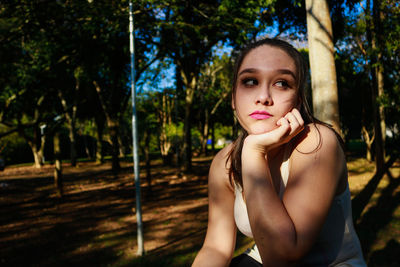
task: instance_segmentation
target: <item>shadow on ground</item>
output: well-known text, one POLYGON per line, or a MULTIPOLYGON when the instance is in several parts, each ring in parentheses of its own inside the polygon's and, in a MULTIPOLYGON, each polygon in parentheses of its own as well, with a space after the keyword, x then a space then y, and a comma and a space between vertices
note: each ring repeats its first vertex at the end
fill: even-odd
MULTIPOLYGON (((207 175, 210 159, 194 160, 194 172, 186 175, 178 175, 177 170, 157 163, 152 163, 152 188, 151 192, 142 174, 142 206, 146 255, 142 257, 136 257, 137 245, 135 207, 135 191, 131 164, 124 164, 118 176, 112 173, 109 165, 99 166, 89 163, 82 163, 78 169, 65 166, 64 195, 62 199, 57 198, 53 186, 52 169, 38 173, 35 169, 27 168, 15 174, 4 172, 0 178, 0 266, 170 266, 189 266, 204 239, 207 223, 207 175)), ((369 266, 400 266, 398 255, 400 246, 398 238, 389 239, 378 249, 372 248, 380 239, 379 232, 390 224, 393 219, 394 211, 400 206, 400 178, 391 176, 389 171, 388 183, 371 207, 371 199, 383 176, 374 176, 366 187, 352 199, 356 225, 369 266)), ((238 234, 237 247, 248 247, 250 240, 238 234)))
MULTIPOLYGON (((131 165, 125 166, 118 175, 114 175, 109 168, 101 168, 97 171, 82 164, 79 172, 68 173, 68 166, 64 178, 64 195, 62 199, 57 198, 54 191, 51 173, 35 176, 35 170, 27 168, 25 177, 16 178, 11 175, 0 177, 0 266, 132 266, 136 250, 136 218, 134 214, 135 200, 135 192, 131 165)), ((148 191, 144 181, 142 191, 142 207, 144 223, 145 240, 150 244, 147 249, 149 255, 161 256, 173 251, 188 250, 201 243, 192 237, 198 236, 199 240, 203 238, 207 219, 207 171, 209 160, 195 162, 197 172, 178 178, 174 173, 174 169, 164 167, 160 165, 154 165, 152 170, 154 174, 152 192, 148 191), (181 244, 186 239, 186 245, 181 244)))
MULTIPOLYGON (((392 221, 398 222, 400 218, 394 218, 395 211, 400 207, 400 177, 394 177, 389 169, 395 161, 394 157, 386 165, 384 169, 381 173, 376 173, 369 181, 362 191, 352 199, 354 221, 356 222, 355 227, 359 235, 364 255, 368 263, 368 266, 400 266, 400 260, 399 256, 400 248, 399 242, 393 239, 386 243, 384 248, 379 250, 373 251, 373 247, 376 243, 381 242, 379 234, 382 229, 391 228, 392 221), (381 191, 379 197, 373 206, 369 207, 363 215, 363 211, 371 202, 371 198, 376 191, 380 182, 385 175, 389 182, 381 191)), ((400 229, 394 229, 397 233, 400 229)), ((398 163, 396 168, 399 168, 398 163)))

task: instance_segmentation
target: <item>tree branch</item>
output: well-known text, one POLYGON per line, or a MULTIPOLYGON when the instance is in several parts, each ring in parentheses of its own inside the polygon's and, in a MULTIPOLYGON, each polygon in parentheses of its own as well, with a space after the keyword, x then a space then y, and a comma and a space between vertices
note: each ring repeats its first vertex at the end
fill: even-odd
POLYGON ((367 52, 363 46, 363 45, 359 36, 355 36, 355 39, 358 46, 363 54, 363 55, 367 56, 367 52))
POLYGON ((210 113, 212 115, 214 114, 221 103, 222 103, 229 93, 229 91, 225 91, 221 98, 219 99, 213 108, 210 113))
POLYGON ((99 84, 96 80, 93 80, 93 84, 95 87, 97 94, 99 98, 100 104, 107 119, 108 116, 107 109, 107 107, 105 101, 101 93, 101 88, 99 84))

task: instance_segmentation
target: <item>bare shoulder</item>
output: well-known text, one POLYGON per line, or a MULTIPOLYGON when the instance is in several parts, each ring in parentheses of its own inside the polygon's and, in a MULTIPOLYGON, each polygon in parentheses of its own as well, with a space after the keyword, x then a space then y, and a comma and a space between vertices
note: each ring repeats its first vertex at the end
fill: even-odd
POLYGON ((209 184, 216 184, 228 186, 232 191, 232 188, 229 181, 229 169, 230 163, 229 158, 229 154, 232 148, 232 144, 229 144, 229 145, 220 150, 214 157, 212 161, 209 173, 209 184))
POLYGON ((313 169, 317 166, 325 168, 335 167, 340 172, 342 176, 346 169, 346 162, 344 153, 339 140, 334 130, 324 125, 318 124, 308 124, 294 141, 293 151, 291 155, 293 171, 297 170, 302 171, 306 168, 313 169))
POLYGON ((347 177, 347 169, 345 155, 338 138, 335 132, 327 126, 319 124, 309 124, 305 126, 304 131, 296 138, 293 151, 290 157, 291 159, 291 168, 292 178, 299 179, 304 179, 301 177, 314 177, 318 179, 322 177, 325 184, 331 184, 333 188, 337 188, 337 192, 341 192, 346 185, 347 177), (335 186, 339 183, 339 187, 335 186))
POLYGON ((222 165, 226 166, 225 165, 227 166, 225 167, 230 166, 226 164, 229 156, 229 154, 231 150, 233 145, 232 144, 228 144, 230 145, 226 146, 222 149, 215 155, 213 159, 212 164, 218 165, 218 166, 222 164, 222 165))
POLYGON ((343 153, 341 146, 336 134, 333 130, 326 126, 321 124, 315 124, 311 123, 306 125, 304 129, 295 140, 295 151, 296 151, 303 155, 312 154, 327 153, 331 153, 338 154, 343 153))

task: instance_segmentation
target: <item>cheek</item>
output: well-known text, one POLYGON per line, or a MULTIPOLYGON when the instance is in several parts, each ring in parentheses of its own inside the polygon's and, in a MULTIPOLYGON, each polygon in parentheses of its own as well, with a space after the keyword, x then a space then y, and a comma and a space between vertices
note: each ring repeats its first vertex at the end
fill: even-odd
POLYGON ((296 107, 300 101, 299 102, 299 97, 297 93, 292 93, 288 94, 276 94, 275 103, 275 104, 279 104, 292 106, 292 108, 296 107))
POLYGON ((251 98, 250 94, 249 94, 238 92, 237 91, 235 99, 234 106, 237 111, 240 110, 242 110, 246 108, 250 105, 252 104, 251 98))
POLYGON ((290 97, 283 97, 285 98, 276 99, 276 100, 274 103, 276 107, 283 110, 287 110, 289 111, 297 106, 298 101, 297 100, 297 99, 290 97))

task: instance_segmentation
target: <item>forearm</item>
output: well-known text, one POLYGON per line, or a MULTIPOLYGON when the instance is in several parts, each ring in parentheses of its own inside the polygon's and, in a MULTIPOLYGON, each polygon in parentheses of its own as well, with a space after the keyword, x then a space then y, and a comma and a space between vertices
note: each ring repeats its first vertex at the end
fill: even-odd
MULTIPOLYGON (((346 179, 344 155, 334 133, 327 127, 312 128, 308 127, 307 134, 295 147, 290 156, 290 176, 285 187, 285 192, 281 200, 278 193, 280 188, 281 177, 279 175, 280 160, 271 149, 267 138, 263 143, 260 136, 253 135, 246 138, 242 152, 242 168, 243 188, 252 232, 265 266, 284 266, 292 262, 297 262, 303 258, 314 244, 326 220, 328 214, 332 207, 332 203, 337 192, 338 183, 339 179, 346 179), (302 151, 314 151, 311 153, 302 153, 302 151), (273 160, 269 161, 268 155, 273 160)), ((282 153, 282 149, 278 152, 282 153)))
POLYGON ((292 260, 287 256, 292 256, 296 251, 297 240, 296 229, 293 222, 286 210, 284 205, 275 189, 264 153, 258 153, 253 150, 249 150, 244 147, 242 157, 244 159, 252 159, 242 163, 242 171, 244 190, 248 210, 249 218, 254 237, 263 258, 268 258, 269 262, 273 261, 278 262, 288 260, 292 260))
POLYGON ((214 248, 203 246, 196 257, 194 262, 193 263, 192 267, 222 267, 229 266, 229 265, 231 258, 214 248))

